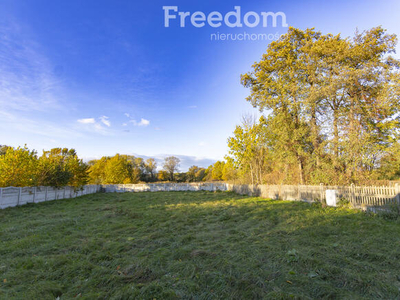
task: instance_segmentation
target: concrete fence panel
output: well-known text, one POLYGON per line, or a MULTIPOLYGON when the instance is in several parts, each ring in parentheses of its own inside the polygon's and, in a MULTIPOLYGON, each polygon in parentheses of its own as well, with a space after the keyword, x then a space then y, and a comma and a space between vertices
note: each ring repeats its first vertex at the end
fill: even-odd
POLYGON ((101 185, 86 185, 81 190, 75 191, 73 187, 66 187, 59 189, 51 187, 45 187, 41 186, 37 187, 10 187, 0 188, 0 209, 22 205, 29 203, 38 203, 47 201, 58 200, 69 198, 73 198, 78 196, 95 193, 100 191, 101 185))
POLYGON ((73 187, 66 187, 59 189, 51 187, 12 187, 0 188, 0 209, 31 203, 37 203, 54 200, 73 198, 84 195, 96 193, 102 191, 107 193, 138 192, 192 191, 232 191, 242 195, 257 196, 264 198, 285 200, 306 201, 318 201, 326 204, 326 190, 335 190, 338 201, 345 200, 349 202, 355 207, 371 207, 384 206, 390 204, 400 206, 400 189, 398 185, 390 187, 383 187, 371 186, 367 187, 355 186, 294 185, 241 185, 222 182, 200 183, 164 183, 130 184, 88 185, 84 186, 81 190, 75 191, 73 187))

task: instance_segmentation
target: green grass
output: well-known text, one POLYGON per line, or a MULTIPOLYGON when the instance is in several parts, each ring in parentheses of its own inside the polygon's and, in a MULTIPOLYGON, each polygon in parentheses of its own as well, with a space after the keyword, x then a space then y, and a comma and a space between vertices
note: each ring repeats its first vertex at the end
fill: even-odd
POLYGON ((268 200, 229 193, 191 192, 161 192, 154 193, 95 194, 73 199, 24 206, 0 211, 0 299, 74 299, 171 299, 300 299, 323 298, 360 299, 371 298, 392 299, 400 297, 400 223, 354 210, 323 208, 316 204, 268 200))

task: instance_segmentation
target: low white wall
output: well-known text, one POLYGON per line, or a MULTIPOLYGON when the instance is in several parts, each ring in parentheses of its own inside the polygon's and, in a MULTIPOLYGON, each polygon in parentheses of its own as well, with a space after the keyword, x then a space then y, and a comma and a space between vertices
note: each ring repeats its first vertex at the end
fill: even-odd
POLYGON ((29 203, 37 203, 46 201, 57 200, 68 198, 73 198, 84 195, 89 194, 95 193, 100 191, 101 187, 100 185, 86 185, 80 190, 74 191, 74 188, 69 186, 59 189, 51 187, 12 187, 0 188, 0 209, 22 205, 29 203))
POLYGON ((138 184, 121 184, 99 185, 87 185, 81 190, 75 192, 73 187, 66 187, 59 189, 48 187, 14 187, 0 188, 0 209, 31 203, 37 203, 45 201, 58 200, 77 197, 102 191, 107 193, 114 192, 150 192, 173 191, 233 191, 241 195, 259 196, 265 198, 289 200, 304 200, 311 201, 315 200, 320 201, 324 200, 325 191, 325 187, 321 186, 295 186, 261 185, 257 186, 249 185, 237 185, 221 182, 211 182, 202 183, 197 182, 195 183, 160 183, 138 184))
POLYGON ((279 185, 239 185, 222 182, 204 183, 200 183, 160 183, 138 184, 118 184, 102 185, 103 191, 108 192, 148 192, 171 191, 223 191, 232 191, 241 195, 258 196, 271 199, 293 200, 314 201, 321 201, 325 199, 325 186, 301 186, 279 185))
POLYGON ((160 183, 138 184, 128 184, 102 185, 103 191, 108 192, 146 192, 173 191, 201 191, 199 190, 208 191, 218 191, 216 190, 224 191, 228 191, 228 184, 221 182, 214 183, 160 183))
POLYGON ((46 201, 66 199, 99 192, 142 192, 149 191, 153 192, 162 191, 198 191, 202 190, 207 191, 227 191, 227 183, 156 183, 152 184, 127 184, 105 185, 85 185, 82 190, 74 191, 74 188, 69 186, 59 189, 51 187, 12 187, 0 188, 0 209, 22 205, 29 203, 37 203, 46 201))
POLYGON ((98 192, 149 192, 172 191, 232 191, 242 195, 257 196, 264 198, 287 200, 314 201, 326 202, 326 189, 332 189, 336 191, 338 199, 346 199, 355 207, 365 207, 384 206, 388 204, 392 204, 400 206, 400 188, 397 184, 395 187, 371 187, 341 186, 329 186, 319 185, 315 186, 307 185, 238 185, 221 182, 205 183, 160 183, 138 184, 93 185, 85 185, 82 190, 76 191, 71 187, 67 187, 60 189, 49 187, 14 187, 0 188, 0 209, 11 207, 28 203, 36 203, 46 201, 77 197, 98 192))

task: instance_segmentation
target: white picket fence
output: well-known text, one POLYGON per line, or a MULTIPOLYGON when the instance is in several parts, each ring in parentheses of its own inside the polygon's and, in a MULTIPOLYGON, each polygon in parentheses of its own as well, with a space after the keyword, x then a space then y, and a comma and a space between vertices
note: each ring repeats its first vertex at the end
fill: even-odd
POLYGON ((228 185, 228 189, 240 194, 259 196, 263 198, 287 200, 313 201, 324 202, 326 201, 326 190, 335 190, 338 198, 340 201, 342 199, 349 202, 351 206, 357 208, 380 207, 388 205, 396 205, 400 206, 400 186, 397 184, 391 187, 387 186, 327 186, 320 184, 322 185, 260 185, 256 186, 248 185, 228 185))
POLYGON ((85 185, 80 189, 76 190, 72 187, 67 186, 59 189, 51 187, 42 186, 36 187, 10 187, 0 188, 0 209, 22 205, 29 203, 37 203, 46 201, 57 200, 68 198, 73 198, 84 195, 88 194, 92 194, 100 191, 101 187, 100 185, 85 185))

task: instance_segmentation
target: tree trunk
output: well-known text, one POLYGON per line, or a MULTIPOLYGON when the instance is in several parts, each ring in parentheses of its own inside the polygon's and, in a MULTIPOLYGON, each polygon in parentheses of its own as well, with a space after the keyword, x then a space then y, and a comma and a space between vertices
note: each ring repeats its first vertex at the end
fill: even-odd
POLYGON ((338 119, 338 113, 339 115, 337 104, 336 106, 336 102, 334 105, 333 118, 334 136, 333 145, 334 143, 334 155, 336 160, 335 165, 337 165, 339 160, 339 138, 338 119))
POLYGON ((303 185, 304 183, 303 164, 302 160, 300 156, 298 156, 297 159, 298 159, 299 175, 299 181, 300 185, 303 185))
POLYGON ((349 149, 347 149, 347 154, 349 158, 347 162, 347 164, 348 178, 353 179, 353 175, 355 170, 355 162, 356 156, 355 149, 356 139, 357 133, 356 135, 355 120, 356 119, 355 112, 356 114, 355 107, 357 99, 356 96, 351 96, 350 99, 350 109, 349 114, 350 112, 349 121, 349 131, 347 135, 349 139, 349 149))
POLYGON ((312 107, 311 114, 311 119, 312 133, 313 153, 315 155, 316 159, 316 162, 317 168, 320 164, 320 160, 319 145, 318 130, 316 114, 316 110, 315 107, 312 107))
POLYGON ((250 164, 250 168, 251 180, 253 186, 254 184, 253 169, 251 162, 250 164))

